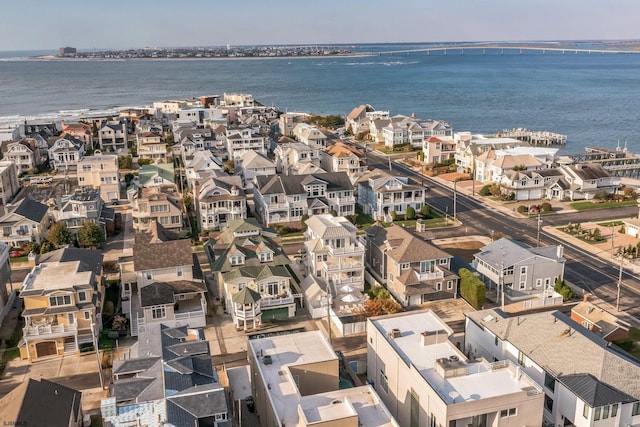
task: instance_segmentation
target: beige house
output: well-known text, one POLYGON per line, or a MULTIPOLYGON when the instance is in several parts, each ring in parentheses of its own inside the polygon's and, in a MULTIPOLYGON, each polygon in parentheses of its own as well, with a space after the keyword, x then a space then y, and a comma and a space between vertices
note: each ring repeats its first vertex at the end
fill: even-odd
POLYGON ((70 135, 84 142, 86 147, 93 147, 93 130, 91 125, 86 123, 67 123, 63 120, 61 123, 62 129, 61 136, 70 135))
POLYGON ((136 133, 137 145, 137 153, 139 158, 145 159, 149 159, 155 162, 162 162, 166 160, 167 156, 167 144, 165 139, 161 134, 153 132, 136 133))
POLYGON ((386 406, 370 385, 340 389, 340 361, 331 347, 319 331, 310 331, 249 340, 247 355, 252 376, 251 387, 261 427, 274 426, 297 426, 356 427, 361 426, 394 427, 401 425, 394 420, 386 406))
POLYGON ((428 164, 439 164, 455 158, 456 148, 456 144, 451 136, 439 136, 441 137, 432 136, 425 138, 423 144, 424 162, 428 164))
POLYGON ((97 149, 93 156, 87 156, 78 162, 77 171, 79 185, 101 190, 100 195, 104 202, 116 200, 120 199, 120 191, 118 157, 117 155, 103 154, 97 149))
POLYGON ((366 229, 366 259, 367 265, 376 276, 386 285, 388 289, 403 306, 413 306, 435 300, 456 298, 457 292, 459 277, 451 271, 451 264, 453 256, 401 226, 396 225, 386 228, 379 225, 375 225, 366 229))
POLYGON ((32 242, 41 243, 46 237, 51 221, 49 213, 49 207, 30 198, 24 198, 15 205, 8 205, 3 207, 5 212, 0 218, 0 227, 3 231, 0 235, 0 241, 14 247, 22 246, 32 242))
POLYGON ((20 188, 17 176, 18 178, 19 171, 17 165, 10 161, 0 161, 0 205, 5 205, 11 202, 13 198, 18 192, 20 188))
POLYGON ((65 248, 46 254, 26 277, 21 288, 20 297, 25 305, 22 315, 25 319, 25 326, 23 330, 23 337, 19 344, 21 358, 33 361, 49 356, 60 356, 78 353, 80 344, 91 343, 95 346, 97 342, 95 337, 101 329, 102 259, 102 253, 94 250, 73 248, 65 248))
POLYGON ((541 387, 524 373, 518 365, 506 360, 491 362, 484 360, 468 359, 450 340, 454 331, 429 310, 369 318, 367 324, 367 376, 369 384, 373 384, 383 403, 387 406, 398 423, 403 426, 499 427, 504 426, 538 426, 542 424, 544 393, 541 387))
POLYGON ((165 228, 169 230, 177 231, 181 230, 183 225, 182 206, 179 194, 177 188, 173 183, 169 185, 163 185, 139 188, 133 202, 133 209, 132 213, 133 221, 133 227, 137 231, 146 229, 152 221, 156 221, 165 228))
POLYGON ((367 171, 365 153, 361 150, 349 145, 339 142, 324 149, 321 155, 321 167, 328 172, 346 172, 353 183, 362 174, 367 171))

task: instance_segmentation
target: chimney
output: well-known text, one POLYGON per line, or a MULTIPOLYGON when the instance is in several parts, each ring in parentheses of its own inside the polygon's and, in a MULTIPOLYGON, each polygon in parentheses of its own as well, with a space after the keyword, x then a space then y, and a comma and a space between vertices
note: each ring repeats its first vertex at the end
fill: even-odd
POLYGON ((562 258, 563 256, 563 247, 562 245, 558 245, 557 248, 557 256, 558 258, 562 258))
POLYGON ((588 302, 589 300, 589 298, 590 294, 586 293, 583 296, 583 302, 588 302))

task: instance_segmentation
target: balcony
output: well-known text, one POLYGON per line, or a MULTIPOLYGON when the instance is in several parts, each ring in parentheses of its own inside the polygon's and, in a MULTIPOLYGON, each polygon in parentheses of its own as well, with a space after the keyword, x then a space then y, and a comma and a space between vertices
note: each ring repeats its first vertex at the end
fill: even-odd
POLYGON ((328 248, 331 254, 334 255, 350 254, 357 255, 355 254, 364 255, 364 246, 359 243, 352 244, 347 247, 335 248, 329 246, 328 248))
POLYGON ((343 197, 339 198, 333 199, 338 205, 346 205, 355 204, 355 197, 343 197))
POLYGON ((283 210, 288 210, 289 204, 287 203, 274 203, 265 201, 265 205, 268 211, 283 210))
POLYGON ((272 307, 282 306, 286 305, 290 305, 294 303, 294 297, 291 295, 284 297, 269 297, 260 299, 259 304, 261 308, 272 307))
POLYGON ((132 211, 132 217, 135 218, 146 218, 150 217, 150 212, 146 211, 139 210, 138 208, 134 208, 132 211))
POLYGON ((338 262, 331 262, 323 261, 322 265, 326 271, 330 271, 347 270, 351 270, 364 267, 362 262, 346 262, 344 261, 340 263, 338 262))
POLYGON ((247 308, 235 306, 237 307, 234 310, 234 314, 236 318, 244 321, 249 320, 253 320, 261 315, 261 310, 259 306, 254 306, 254 308, 247 308))
POLYGON ((418 276, 419 280, 423 281, 428 280, 443 279, 445 274, 441 271, 437 271, 435 272, 423 272, 425 273, 416 272, 417 276, 418 276))
POLYGON ((26 338, 42 337, 43 338, 52 338, 57 336, 72 335, 77 334, 77 322, 69 324, 48 324, 33 326, 27 326, 23 328, 23 336, 26 338))

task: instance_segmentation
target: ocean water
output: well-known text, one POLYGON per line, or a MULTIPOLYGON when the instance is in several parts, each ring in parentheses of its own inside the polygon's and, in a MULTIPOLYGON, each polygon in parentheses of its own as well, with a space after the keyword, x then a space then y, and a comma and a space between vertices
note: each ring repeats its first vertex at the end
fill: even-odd
MULTIPOLYGON (((533 130, 547 130, 568 135, 568 142, 562 153, 581 153, 586 146, 602 146, 610 148, 626 144, 631 151, 640 153, 640 54, 602 54, 545 52, 485 51, 468 49, 432 53, 399 53, 362 57, 286 58, 280 59, 149 60, 34 60, 27 56, 54 52, 0 52, 0 123, 17 122, 25 118, 76 117, 83 112, 114 111, 119 108, 146 105, 158 100, 237 92, 251 93, 260 103, 277 106, 281 111, 302 111, 320 114, 347 114, 356 106, 366 102, 381 110, 389 110, 393 114, 415 114, 419 117, 447 120, 456 131, 494 133, 504 129, 521 127, 533 130)), ((354 46, 355 51, 384 51, 420 48, 413 45, 354 46)))

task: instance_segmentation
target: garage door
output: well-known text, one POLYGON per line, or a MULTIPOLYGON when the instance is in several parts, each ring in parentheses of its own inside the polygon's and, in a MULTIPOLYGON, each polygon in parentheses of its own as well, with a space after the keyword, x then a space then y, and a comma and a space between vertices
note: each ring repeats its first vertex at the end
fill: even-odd
POLYGON ((38 358, 53 355, 57 355, 57 349, 55 341, 48 341, 46 342, 41 342, 36 344, 36 354, 38 358))

